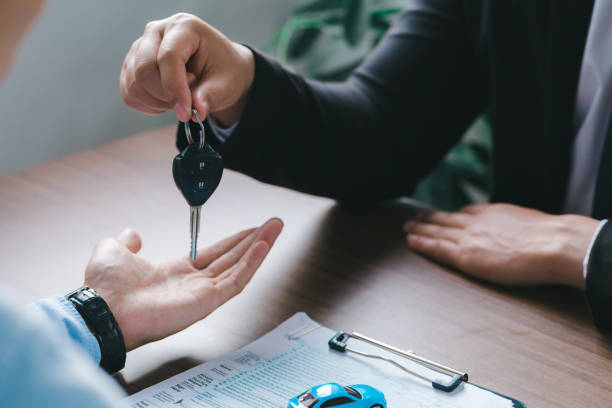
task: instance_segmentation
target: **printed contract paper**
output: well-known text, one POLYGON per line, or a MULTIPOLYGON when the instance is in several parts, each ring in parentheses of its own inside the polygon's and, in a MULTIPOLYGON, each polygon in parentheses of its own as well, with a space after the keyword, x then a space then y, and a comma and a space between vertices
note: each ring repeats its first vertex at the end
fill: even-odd
MULTIPOLYGON (((512 408, 512 402, 493 393, 466 382, 451 394, 433 389, 430 384, 401 370, 386 362, 364 358, 351 353, 342 353, 328 349, 327 341, 337 332, 321 326, 302 313, 298 313, 264 336, 250 344, 221 358, 195 367, 127 398, 129 405, 133 408, 167 408, 171 407, 198 408, 204 407, 219 408, 286 408, 289 399, 318 384, 334 381, 343 385, 358 384, 369 384, 385 393, 389 408, 478 408, 512 408)), ((409 368, 430 375, 434 373, 418 364, 361 342, 352 343, 355 348, 394 359, 409 368)))

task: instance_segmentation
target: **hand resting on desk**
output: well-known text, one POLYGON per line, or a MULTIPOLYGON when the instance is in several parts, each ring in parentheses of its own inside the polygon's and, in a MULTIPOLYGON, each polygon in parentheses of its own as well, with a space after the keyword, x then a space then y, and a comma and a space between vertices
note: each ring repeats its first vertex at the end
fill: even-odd
POLYGON ((407 221, 404 225, 409 247, 428 257, 453 267, 463 272, 488 281, 510 285, 562 284, 584 289, 585 283, 582 263, 599 221, 587 217, 575 215, 551 215, 535 210, 508 204, 475 204, 452 213, 439 211, 420 214, 415 221, 407 221))
POLYGON ((124 230, 118 237, 102 240, 96 247, 85 272, 85 284, 94 289, 105 299, 123 332, 126 348, 130 350, 149 342, 161 339, 177 332, 204 318, 225 302, 242 291, 264 259, 284 226, 279 219, 271 219, 258 228, 243 231, 199 252, 197 259, 193 262, 187 257, 153 264, 136 255, 142 246, 139 235, 131 230, 124 230))

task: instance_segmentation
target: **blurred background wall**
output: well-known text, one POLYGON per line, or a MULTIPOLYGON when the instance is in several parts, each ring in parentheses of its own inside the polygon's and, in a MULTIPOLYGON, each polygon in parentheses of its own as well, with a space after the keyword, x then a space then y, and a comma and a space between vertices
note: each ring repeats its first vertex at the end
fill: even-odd
POLYGON ((145 116, 131 111, 125 106, 120 96, 118 79, 122 61, 132 42, 141 35, 147 21, 168 17, 177 12, 188 12, 202 17, 234 40, 262 47, 268 42, 290 14, 300 0, 60 0, 51 0, 26 41, 12 71, 0 87, 0 174, 11 172, 129 135, 136 132, 172 123, 176 118, 171 113, 156 117, 145 116))

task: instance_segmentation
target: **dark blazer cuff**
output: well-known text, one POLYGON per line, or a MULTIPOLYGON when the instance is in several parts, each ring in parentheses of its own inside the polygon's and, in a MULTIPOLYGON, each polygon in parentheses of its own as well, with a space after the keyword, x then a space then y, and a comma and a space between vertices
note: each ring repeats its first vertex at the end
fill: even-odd
POLYGON ((592 313, 595 324, 602 329, 612 329, 612 223, 608 222, 602 228, 592 247, 588 265, 586 280, 586 294, 592 313))

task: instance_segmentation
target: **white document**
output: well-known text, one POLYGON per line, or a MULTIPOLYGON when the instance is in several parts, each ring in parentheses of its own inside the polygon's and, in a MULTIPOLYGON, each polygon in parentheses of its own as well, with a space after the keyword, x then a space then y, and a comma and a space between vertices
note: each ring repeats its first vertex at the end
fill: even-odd
MULTIPOLYGON (((298 313, 272 331, 250 344, 221 358, 197 366, 127 398, 132 408, 192 407, 231 408, 286 408, 289 399, 316 385, 328 382, 336 382, 343 385, 360 384, 371 385, 384 393, 390 408, 510 408, 514 405, 507 399, 465 382, 450 394, 434 389, 431 384, 401 370, 387 362, 360 357, 352 353, 343 353, 329 349, 328 340, 337 332, 321 326, 303 313, 298 313)), ((442 376, 418 364, 356 340, 349 340, 350 347, 394 359, 408 368, 432 377, 442 376)))

